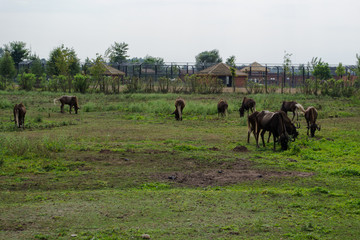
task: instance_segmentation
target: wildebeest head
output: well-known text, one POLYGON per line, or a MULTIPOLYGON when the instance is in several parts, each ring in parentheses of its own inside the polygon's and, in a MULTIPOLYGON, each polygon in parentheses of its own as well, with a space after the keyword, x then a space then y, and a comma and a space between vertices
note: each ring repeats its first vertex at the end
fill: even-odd
POLYGON ((175 114, 175 119, 179 121, 179 120, 182 121, 182 113, 183 109, 185 106, 185 101, 183 99, 179 98, 177 100, 176 98, 175 104, 175 108, 176 108, 174 112, 171 114, 175 114))
POLYGON ((314 123, 309 126, 311 127, 307 127, 311 129, 310 130, 311 137, 314 137, 315 133, 316 130, 320 131, 321 130, 321 126, 316 124, 317 123, 314 123))
POLYGON ((244 117, 244 107, 243 106, 239 108, 240 117, 244 117))
POLYGON ((284 134, 280 136, 280 142, 282 151, 283 150, 287 150, 288 148, 289 136, 286 134, 284 134))

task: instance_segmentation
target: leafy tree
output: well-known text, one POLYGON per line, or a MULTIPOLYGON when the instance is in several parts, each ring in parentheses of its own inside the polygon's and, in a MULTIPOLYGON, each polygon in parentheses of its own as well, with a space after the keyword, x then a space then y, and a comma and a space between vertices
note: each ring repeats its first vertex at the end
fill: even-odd
POLYGON ((120 43, 114 42, 114 44, 109 47, 105 52, 105 56, 108 57, 110 62, 117 63, 121 63, 126 61, 129 56, 126 55, 128 50, 128 44, 124 42, 120 43))
POLYGON ((360 55, 356 54, 357 61, 355 67, 352 69, 355 73, 357 77, 357 78, 354 85, 355 85, 356 88, 360 88, 360 55))
POLYGON ((159 57, 151 57, 153 56, 146 55, 146 57, 145 57, 143 62, 144 64, 153 65, 164 65, 164 59, 159 57))
POLYGON ((336 75, 342 78, 345 73, 346 73, 345 68, 342 64, 341 61, 335 71, 336 75))
POLYGON ((38 77, 41 77, 45 71, 45 69, 43 65, 41 60, 38 58, 37 58, 33 60, 31 67, 31 73, 35 74, 37 78, 38 77))
POLYGON ((4 49, 0 47, 0 58, 3 57, 4 53, 5 53, 4 49))
POLYGON ((27 58, 30 54, 30 50, 26 49, 26 43, 19 41, 13 41, 15 42, 10 42, 9 45, 5 45, 5 51, 8 51, 11 55, 15 64, 16 69, 20 68, 19 67, 19 63, 27 58))
POLYGON ((8 81, 9 82, 11 82, 12 78, 15 77, 16 73, 14 62, 9 52, 7 51, 6 50, 4 55, 0 60, 0 74, 1 76, 0 89, 6 89, 8 81))
MULTIPOLYGON (((74 50, 66 47, 63 46, 65 45, 60 45, 62 46, 56 48, 50 53, 50 57, 48 62, 47 65, 47 70, 49 75, 53 76, 57 76, 61 75, 66 77, 68 85, 68 89, 70 93, 72 86, 72 79, 74 75, 80 72, 80 63, 74 50)), ((63 78, 61 78, 62 83, 63 82, 63 78)))
POLYGON ((236 58, 234 55, 231 56, 226 59, 226 64, 230 66, 235 66, 236 58))
POLYGON ((226 60, 226 64, 230 66, 230 70, 232 77, 232 82, 233 92, 235 92, 236 91, 235 86, 235 81, 236 71, 235 60, 236 60, 235 56, 231 56, 226 60))
POLYGON ((59 46, 61 47, 57 47, 53 49, 50 53, 49 60, 48 60, 46 68, 48 75, 52 76, 55 75, 66 75, 73 76, 80 72, 80 62, 74 50, 73 49, 65 48, 64 45, 59 46))
MULTIPOLYGON (((284 54, 283 63, 283 70, 286 76, 290 76, 291 74, 291 69, 290 71, 292 63, 291 59, 292 53, 287 53, 285 50, 284 54)), ((287 79, 283 79, 283 83, 281 89, 281 93, 283 93, 283 88, 285 84, 285 80, 287 79)), ((289 90, 291 93, 291 86, 289 82, 289 90)))
POLYGON ((93 80, 94 88, 95 89, 99 86, 100 86, 100 90, 103 91, 105 90, 105 78, 104 73, 106 70, 105 65, 104 67, 105 62, 102 56, 97 54, 97 56, 96 58, 92 60, 92 65, 89 70, 93 80))
POLYGON ((199 69, 201 69, 204 65, 209 64, 219 63, 222 62, 222 58, 219 55, 219 51, 216 49, 209 51, 205 51, 200 53, 195 57, 196 63, 196 67, 199 69))
POLYGON ((314 94, 317 95, 318 93, 318 80, 327 80, 331 78, 331 72, 328 63, 323 62, 320 57, 320 59, 316 58, 313 58, 311 62, 313 69, 312 73, 315 78, 315 87, 314 94))

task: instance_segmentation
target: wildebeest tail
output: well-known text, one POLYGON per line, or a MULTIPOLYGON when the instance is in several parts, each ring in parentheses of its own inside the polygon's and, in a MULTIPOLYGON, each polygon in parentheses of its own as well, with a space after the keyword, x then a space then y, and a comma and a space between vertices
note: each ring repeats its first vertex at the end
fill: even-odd
POLYGON ((301 104, 298 103, 294 105, 297 107, 295 108, 300 109, 304 114, 305 112, 305 110, 301 104))

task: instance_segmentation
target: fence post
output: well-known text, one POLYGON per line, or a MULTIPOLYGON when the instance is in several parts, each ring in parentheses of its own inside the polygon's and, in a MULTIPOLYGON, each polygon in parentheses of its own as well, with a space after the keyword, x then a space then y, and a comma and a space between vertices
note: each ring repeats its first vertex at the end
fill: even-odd
POLYGON ((285 82, 286 76, 286 72, 284 68, 283 70, 283 78, 281 90, 282 95, 284 92, 285 82))
POLYGON ((266 63, 265 74, 265 93, 268 93, 268 88, 267 87, 268 83, 267 78, 267 74, 268 68, 266 63))

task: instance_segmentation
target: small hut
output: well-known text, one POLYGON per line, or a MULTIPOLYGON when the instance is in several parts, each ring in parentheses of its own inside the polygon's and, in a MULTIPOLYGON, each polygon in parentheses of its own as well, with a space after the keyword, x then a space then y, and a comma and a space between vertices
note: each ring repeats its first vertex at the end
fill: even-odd
MULTIPOLYGON (((125 73, 117 69, 103 63, 105 70, 103 74, 104 76, 111 77, 112 79, 111 88, 112 86, 112 91, 115 92, 119 93, 120 91, 120 83, 121 81, 125 75, 125 73)), ((108 91, 107 87, 104 86, 105 92, 107 92, 108 91)))
POLYGON ((251 74, 253 73, 257 73, 257 74, 266 72, 266 67, 265 67, 260 64, 256 62, 254 62, 248 66, 245 67, 240 70, 242 72, 246 73, 250 73, 251 70, 251 74))
MULTIPOLYGON (((224 84, 228 87, 232 87, 232 81, 233 81, 231 72, 230 67, 229 65, 223 63, 219 63, 215 65, 205 69, 197 73, 197 75, 207 75, 214 76, 218 78, 223 80, 224 84)), ((234 82, 236 87, 245 87, 248 74, 247 74, 236 69, 234 82)))

